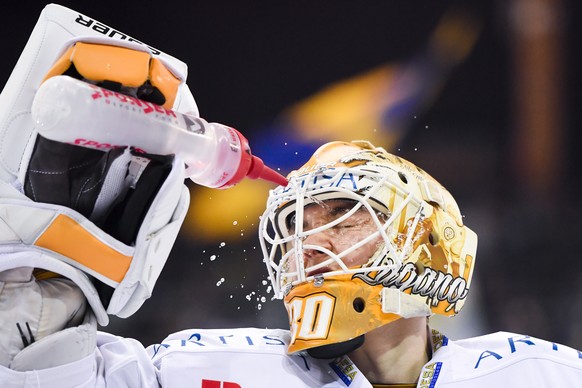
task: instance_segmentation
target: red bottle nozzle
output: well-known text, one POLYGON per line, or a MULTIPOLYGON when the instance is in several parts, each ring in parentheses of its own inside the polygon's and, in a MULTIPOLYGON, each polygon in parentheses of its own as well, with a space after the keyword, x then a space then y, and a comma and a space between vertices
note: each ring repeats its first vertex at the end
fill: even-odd
POLYGON ((247 175, 248 178, 252 179, 256 179, 258 178, 272 182, 282 186, 287 186, 288 180, 283 176, 274 170, 264 165, 264 162, 258 157, 252 155, 252 160, 250 169, 247 175))

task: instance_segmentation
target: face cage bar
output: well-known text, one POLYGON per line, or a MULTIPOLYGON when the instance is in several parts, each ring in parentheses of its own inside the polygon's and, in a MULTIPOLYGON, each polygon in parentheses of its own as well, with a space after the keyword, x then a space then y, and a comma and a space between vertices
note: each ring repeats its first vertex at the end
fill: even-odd
MULTIPOLYGON (((374 173, 379 179, 371 190, 364 196, 359 195, 350 190, 339 187, 332 189, 331 194, 341 193, 343 199, 353 199, 358 203, 347 213, 332 222, 313 229, 307 232, 303 232, 303 212, 296 211, 295 233, 283 238, 275 219, 267 215, 276 213, 276 209, 280 207, 281 203, 293 201, 295 197, 291 193, 296 193, 294 209, 304 209, 306 196, 313 201, 307 204, 321 202, 327 199, 338 199, 337 195, 333 197, 322 199, 322 194, 330 194, 330 187, 323 187, 311 190, 307 184, 301 187, 296 179, 291 179, 289 184, 295 187, 291 190, 283 190, 277 194, 272 193, 267 207, 259 223, 260 243, 263 256, 274 293, 274 298, 282 299, 289 289, 301 283, 343 274, 365 273, 400 266, 412 247, 412 240, 419 221, 424 218, 424 209, 428 204, 423 200, 418 203, 419 207, 414 217, 413 222, 407 233, 404 245, 400 250, 385 232, 413 199, 413 195, 410 191, 385 223, 381 223, 376 214, 376 210, 370 205, 369 201, 374 194, 387 182, 388 176, 382 174, 374 173), (314 245, 303 245, 303 241, 307 236, 318 233, 343 222, 363 206, 369 211, 378 230, 348 249, 336 254, 320 246, 314 245), (349 269, 341 259, 378 236, 381 235, 385 243, 381 250, 375 253, 375 261, 364 267, 349 269), (314 249, 327 254, 330 258, 305 270, 303 256, 304 249, 314 249), (333 263, 340 265, 340 270, 305 277, 305 274, 333 263), (297 263, 297 271, 290 273, 284 273, 283 268, 289 258, 293 253, 297 263), (282 246, 294 241, 294 247, 285 253, 276 264, 275 259, 278 249, 284 252, 282 246), (392 259, 392 264, 381 263, 389 252, 398 252, 392 259), (270 237, 268 229, 270 223, 273 228, 274 237, 270 237), (283 285, 285 280, 292 277, 299 278, 283 285)), ((332 186, 334 182, 341 178, 348 168, 343 168, 338 170, 333 179, 326 181, 327 186, 332 186)), ((302 177, 302 181, 308 181, 321 171, 316 171, 302 177)), ((365 173, 371 174, 370 170, 365 173)))

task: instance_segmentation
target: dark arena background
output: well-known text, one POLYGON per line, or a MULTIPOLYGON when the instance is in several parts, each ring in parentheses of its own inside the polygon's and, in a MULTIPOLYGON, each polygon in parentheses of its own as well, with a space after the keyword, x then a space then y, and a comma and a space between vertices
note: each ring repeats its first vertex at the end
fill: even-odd
MULTIPOLYGON (((502 330, 527 334, 582 348, 582 271, 580 247, 582 205, 580 169, 581 81, 579 2, 572 0, 495 0, 483 1, 349 0, 211 1, 61 1, 64 5, 183 60, 189 67, 188 82, 203 118, 233 126, 248 137, 253 153, 284 174, 305 162, 317 145, 328 141, 366 138, 423 167, 455 195, 467 223, 480 236, 475 272, 467 304, 457 318, 433 321, 454 339, 502 330)), ((127 319, 114 318, 105 330, 142 341, 146 345, 161 341, 166 334, 186 328, 237 327, 287 327, 287 318, 281 302, 271 300, 257 237, 258 219, 271 185, 249 180, 229 190, 209 190, 188 180, 192 201, 188 217, 153 294, 138 313, 127 319)), ((2 4, 0 82, 5 84, 45 3, 6 1, 2 4)))

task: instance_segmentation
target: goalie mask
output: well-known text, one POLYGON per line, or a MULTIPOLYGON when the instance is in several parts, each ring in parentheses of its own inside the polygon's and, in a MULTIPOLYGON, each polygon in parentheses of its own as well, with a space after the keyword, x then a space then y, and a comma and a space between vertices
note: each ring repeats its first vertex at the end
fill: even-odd
POLYGON ((361 344, 365 333, 401 318, 428 316, 435 314, 453 316, 461 310, 469 291, 477 243, 477 235, 465 226, 456 202, 447 190, 425 172, 411 163, 369 143, 361 142, 331 142, 320 147, 306 164, 289 175, 289 185, 271 191, 259 229, 262 250, 276 298, 283 299, 289 316, 292 337, 289 348, 290 353, 306 350, 315 357, 331 358, 349 352, 361 344))

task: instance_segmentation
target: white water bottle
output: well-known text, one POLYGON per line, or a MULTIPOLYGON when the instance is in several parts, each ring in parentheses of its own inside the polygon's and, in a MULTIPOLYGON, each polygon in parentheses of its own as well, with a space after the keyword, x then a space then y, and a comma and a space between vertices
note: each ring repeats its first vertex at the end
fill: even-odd
POLYGON ((252 179, 262 178, 285 186, 287 182, 285 178, 265 165, 260 158, 252 155, 246 138, 235 129, 216 123, 209 123, 200 118, 176 112, 142 100, 109 90, 66 76, 56 76, 45 81, 35 95, 32 106, 32 116, 39 134, 48 139, 106 151, 111 148, 130 146, 141 152, 166 155, 171 154, 179 155, 187 166, 186 175, 195 182, 201 185, 214 188, 225 188, 233 186, 247 176, 252 179))

